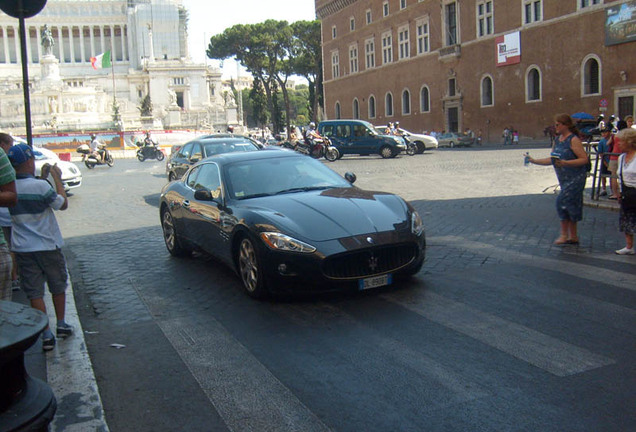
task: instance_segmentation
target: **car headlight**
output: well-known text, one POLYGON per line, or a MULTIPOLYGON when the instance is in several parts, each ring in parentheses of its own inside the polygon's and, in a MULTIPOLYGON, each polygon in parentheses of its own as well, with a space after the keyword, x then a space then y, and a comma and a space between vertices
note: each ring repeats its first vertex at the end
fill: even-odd
POLYGON ((308 244, 278 232, 264 232, 260 234, 260 236, 267 246, 275 250, 289 251, 293 252, 312 253, 317 250, 316 248, 308 244))
POLYGON ((412 233, 419 236, 423 232, 424 228, 422 220, 418 212, 417 211, 413 211, 411 215, 411 229, 412 233))

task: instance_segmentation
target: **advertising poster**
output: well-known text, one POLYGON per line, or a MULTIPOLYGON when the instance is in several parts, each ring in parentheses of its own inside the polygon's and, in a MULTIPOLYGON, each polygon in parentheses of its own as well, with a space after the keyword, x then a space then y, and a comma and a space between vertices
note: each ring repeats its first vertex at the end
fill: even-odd
POLYGON ((607 8, 606 12, 605 33, 605 45, 607 46, 636 41, 636 0, 632 0, 625 3, 607 8))
POLYGON ((505 66, 520 63, 521 59, 520 32, 515 32, 506 35, 500 36, 495 39, 497 54, 497 66, 505 66))

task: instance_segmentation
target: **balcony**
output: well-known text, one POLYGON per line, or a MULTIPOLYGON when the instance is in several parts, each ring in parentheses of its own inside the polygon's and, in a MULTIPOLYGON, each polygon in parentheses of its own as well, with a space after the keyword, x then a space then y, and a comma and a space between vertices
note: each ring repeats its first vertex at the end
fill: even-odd
POLYGON ((453 60, 461 56, 461 44, 455 44, 441 48, 438 52, 439 54, 439 60, 444 62, 453 60))

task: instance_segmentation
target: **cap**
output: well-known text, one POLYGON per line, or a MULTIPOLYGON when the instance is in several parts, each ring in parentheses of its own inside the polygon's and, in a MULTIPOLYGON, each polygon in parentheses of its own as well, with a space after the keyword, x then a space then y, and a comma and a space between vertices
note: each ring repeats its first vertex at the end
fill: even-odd
POLYGON ((34 159, 36 156, 40 156, 42 153, 35 151, 27 144, 20 143, 11 147, 8 152, 7 155, 13 166, 16 167, 22 164, 30 159, 34 159))

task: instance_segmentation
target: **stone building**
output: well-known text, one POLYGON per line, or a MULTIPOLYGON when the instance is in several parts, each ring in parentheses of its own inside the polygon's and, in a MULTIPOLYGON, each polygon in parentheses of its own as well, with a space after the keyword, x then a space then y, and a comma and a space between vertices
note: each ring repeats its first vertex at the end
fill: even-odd
MULTIPOLYGON (((40 14, 26 20, 27 50, 34 132, 122 128, 129 130, 145 127, 194 128, 222 127, 228 122, 226 108, 222 95, 221 70, 192 62, 187 49, 187 11, 179 0, 49 0, 40 14), (111 52, 112 68, 94 69, 90 59, 107 51, 111 52), (152 118, 141 119, 139 107, 146 95, 150 95, 153 107, 152 118), (113 122, 113 101, 118 104, 122 123, 113 122)), ((0 12, 0 128, 24 128, 24 112, 18 20, 0 12)))
POLYGON ((322 23, 325 110, 329 118, 361 118, 376 124, 399 121, 404 128, 416 131, 462 131, 466 128, 482 130, 484 139, 499 140, 503 129, 512 125, 524 137, 541 137, 545 128, 553 123, 554 114, 563 112, 572 113, 583 111, 596 116, 601 113, 623 116, 634 114, 636 93, 636 1, 590 0, 315 0, 316 12, 322 23))

